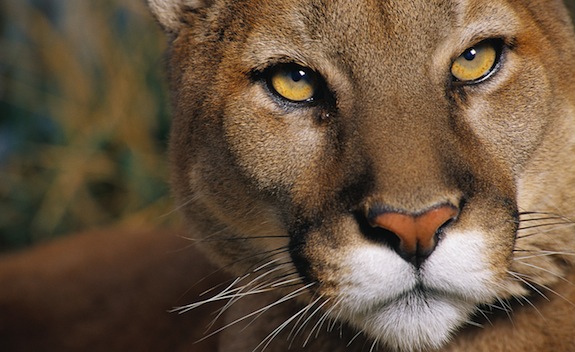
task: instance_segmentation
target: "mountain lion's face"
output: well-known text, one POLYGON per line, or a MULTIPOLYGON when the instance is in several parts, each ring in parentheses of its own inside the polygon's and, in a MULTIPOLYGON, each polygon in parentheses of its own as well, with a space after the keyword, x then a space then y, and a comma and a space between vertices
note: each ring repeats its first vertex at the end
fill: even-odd
POLYGON ((471 320, 479 308, 536 292, 560 279, 566 269, 567 254, 575 245, 566 217, 573 216, 574 134, 573 116, 574 44, 567 16, 559 1, 452 0, 324 1, 305 0, 217 1, 212 5, 192 2, 181 10, 177 1, 151 1, 166 29, 171 32, 170 69, 175 117, 171 152, 174 168, 174 188, 189 221, 206 239, 204 245, 220 263, 239 275, 249 274, 258 279, 251 289, 274 289, 289 298, 294 297, 336 320, 348 323, 385 346, 406 350, 440 347, 454 331, 471 320))

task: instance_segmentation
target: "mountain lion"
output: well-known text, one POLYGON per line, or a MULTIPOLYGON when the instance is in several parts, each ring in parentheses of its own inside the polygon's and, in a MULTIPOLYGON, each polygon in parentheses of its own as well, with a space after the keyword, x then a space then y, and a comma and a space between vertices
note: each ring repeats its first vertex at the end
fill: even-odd
POLYGON ((171 236, 90 235, 0 261, 0 345, 9 350, 260 351, 575 351, 575 128, 575 38, 568 14, 560 0, 148 0, 149 6, 169 38, 168 69, 174 118, 170 150, 175 197, 187 220, 190 243, 171 236), (205 267, 189 246, 200 248, 220 270, 205 267), (215 321, 199 345, 194 344, 214 317, 215 321), (177 300, 189 289, 193 296, 177 300))
MULTIPOLYGON (((151 9, 171 38, 168 61, 174 113, 171 149, 174 191, 189 223, 203 238, 200 245, 214 261, 239 277, 215 299, 232 299, 223 313, 236 316, 223 331, 224 351, 282 351, 304 347, 312 351, 398 350, 495 351, 575 351, 575 320, 573 270, 575 247, 575 161, 575 42, 568 14, 559 0, 399 0, 373 1, 313 0, 211 1, 150 0, 151 9), (244 319, 251 324, 235 328, 244 319)), ((202 302, 181 309, 192 309, 202 302)))

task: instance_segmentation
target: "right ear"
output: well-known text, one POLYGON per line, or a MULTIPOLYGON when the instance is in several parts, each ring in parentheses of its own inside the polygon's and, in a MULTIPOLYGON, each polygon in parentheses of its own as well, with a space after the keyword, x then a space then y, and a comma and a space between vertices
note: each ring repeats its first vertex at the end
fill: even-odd
POLYGON ((166 32, 177 33, 185 23, 184 19, 185 14, 208 6, 211 1, 207 0, 147 0, 149 8, 159 23, 166 32))

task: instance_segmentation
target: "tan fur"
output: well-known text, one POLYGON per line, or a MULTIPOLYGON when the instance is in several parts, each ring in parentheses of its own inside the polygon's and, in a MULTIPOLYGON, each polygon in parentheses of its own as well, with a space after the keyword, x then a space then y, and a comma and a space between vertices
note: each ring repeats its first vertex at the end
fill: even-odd
MULTIPOLYGON (((404 350, 477 350, 491 348, 495 330, 500 350, 527 350, 560 340, 559 350, 575 349, 566 331, 575 331, 569 276, 573 269, 575 204, 573 200, 575 128, 574 120, 575 42, 568 14, 559 1, 466 0, 402 1, 219 1, 178 14, 187 24, 172 34, 169 62, 175 116, 171 150, 174 189, 188 221, 208 240, 202 245, 215 261, 241 276, 267 263, 275 268, 271 278, 258 283, 286 296, 298 290, 277 288, 272 277, 295 277, 301 285, 312 283, 303 295, 279 307, 275 323, 260 319, 250 325, 248 336, 237 334, 233 326, 223 333, 231 351, 243 343, 247 351, 273 336, 274 328, 293 317, 296 331, 298 313, 314 322, 306 326, 314 337, 323 319, 335 320, 365 334, 367 346, 404 350), (382 244, 375 243, 361 221, 377 208, 417 215, 440 204, 449 204, 461 208, 458 218, 445 229, 443 241, 415 274, 382 244), (288 105, 272 93, 265 80, 266 68, 289 61, 320 73, 328 91, 316 105, 288 105), (449 69, 454 59, 472 45, 489 38, 504 42, 499 70, 484 82, 463 86, 453 83, 449 69), (496 308, 486 314, 490 323, 484 322, 476 307, 487 311, 490 304, 509 306, 511 317, 496 308), (559 224, 546 226, 541 218, 553 214, 559 224), (570 314, 548 311, 555 303, 568 309, 570 314), (422 291, 408 283, 412 279, 424 284, 422 291), (485 323, 477 332, 468 322, 485 323), (558 325, 540 323, 560 317, 558 325), (317 315, 300 311, 306 304, 317 315), (511 319, 515 328, 505 332, 511 319)), ((344 350, 347 340, 323 332, 306 342, 309 349, 344 350)), ((290 329, 284 328, 266 350, 285 350, 290 329)), ((238 306, 238 318, 256 310, 253 305, 238 306)), ((352 351, 366 347, 361 343, 348 347, 352 351)), ((254 304, 264 299, 259 295, 252 298, 254 304)))
POLYGON ((212 261, 238 277, 237 281, 211 276, 199 286, 190 284, 212 270, 198 267, 195 252, 156 257, 158 250, 187 246, 170 236, 116 237, 106 233, 107 242, 93 235, 0 261, 0 287, 15 287, 0 293, 0 313, 16 323, 0 325, 0 338, 15 351, 54 345, 56 350, 105 350, 105 344, 113 349, 172 350, 188 348, 209 351, 468 351, 575 351, 575 162, 575 37, 564 5, 558 0, 359 0, 217 0, 213 1, 149 0, 150 8, 171 39, 168 59, 174 118, 171 146, 173 190, 189 224, 188 232, 212 261), (371 213, 389 211, 417 216, 445 203, 460 210, 458 216, 439 230, 437 246, 429 256, 413 262, 401 256, 391 240, 393 235, 369 226, 371 213), (264 78, 271 66, 295 62, 322 75, 326 93, 314 104, 290 104, 274 94, 264 78), (466 49, 488 38, 504 44, 499 69, 484 81, 470 85, 456 84, 450 74, 451 63, 466 49), (189 343, 207 323, 206 308, 214 308, 196 299, 173 297, 191 287, 196 298, 205 286, 226 305, 219 323, 227 326, 202 348, 189 343), (27 343, 17 336, 31 323, 41 334, 27 343), (180 303, 191 310, 181 315, 164 315, 167 308, 180 303), (70 261, 63 254, 89 250, 92 254, 70 261), (70 284, 71 279, 85 275, 87 282, 70 284), (31 287, 25 277, 38 277, 31 287), (132 303, 134 293, 142 302, 132 303))

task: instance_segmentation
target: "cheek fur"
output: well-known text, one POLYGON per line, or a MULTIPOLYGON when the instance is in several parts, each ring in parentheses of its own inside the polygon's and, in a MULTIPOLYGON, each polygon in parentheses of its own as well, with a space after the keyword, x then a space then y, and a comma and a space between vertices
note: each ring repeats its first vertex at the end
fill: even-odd
POLYGON ((248 90, 231 105, 227 109, 232 113, 241 115, 242 119, 225 120, 224 128, 230 148, 238 163, 250 179, 254 180, 261 188, 291 187, 300 179, 303 173, 313 165, 318 163, 321 152, 325 144, 325 137, 322 130, 317 128, 314 124, 313 110, 297 111, 290 113, 278 104, 261 87, 257 86, 248 90))

